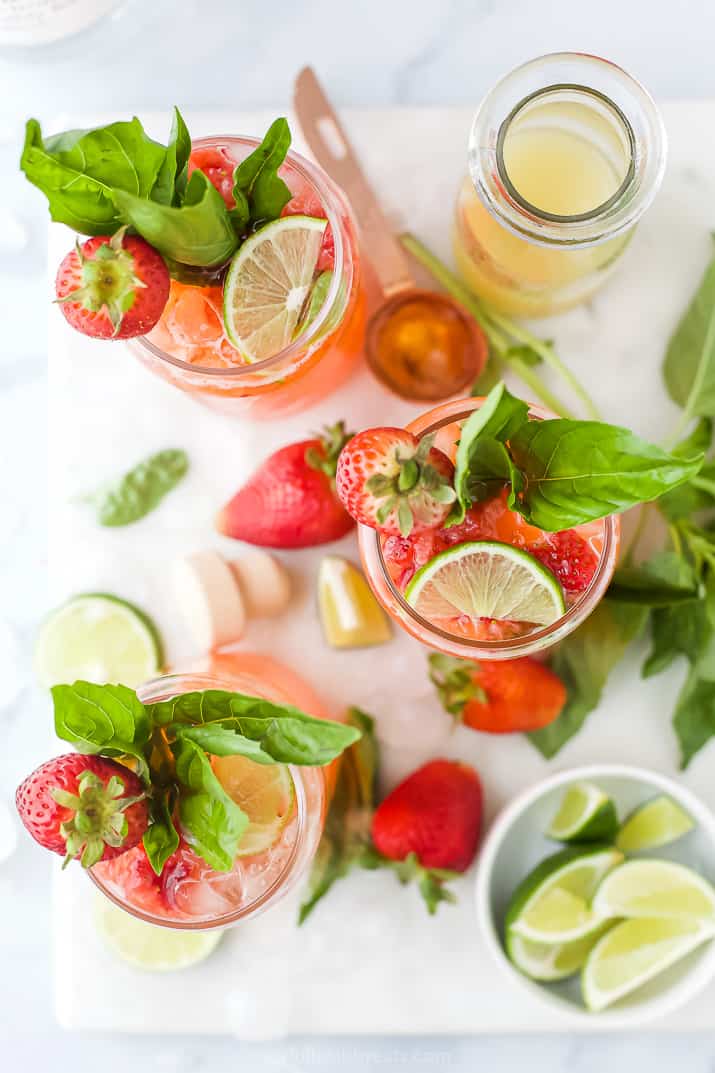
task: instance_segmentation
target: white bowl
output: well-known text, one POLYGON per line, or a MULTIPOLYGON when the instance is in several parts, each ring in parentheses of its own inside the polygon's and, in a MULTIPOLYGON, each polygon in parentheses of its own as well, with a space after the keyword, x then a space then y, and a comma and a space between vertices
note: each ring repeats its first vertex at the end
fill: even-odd
POLYGON ((614 799, 620 820, 638 805, 663 792, 683 806, 696 822, 696 829, 670 845, 650 852, 648 856, 672 859, 695 869, 711 881, 715 878, 715 814, 700 800, 674 780, 649 770, 622 765, 593 765, 561 772, 524 791, 499 814, 486 838, 479 857, 476 880, 476 902, 478 921, 493 958, 514 984, 563 1017, 565 1024, 588 1020, 592 1028, 632 1028, 676 1010, 705 988, 715 975, 715 941, 708 942, 620 1002, 600 1013, 590 1013, 581 1002, 578 976, 552 984, 529 980, 512 965, 505 952, 502 940, 504 915, 512 894, 523 878, 544 858, 558 851, 558 844, 545 837, 544 832, 556 812, 566 787, 576 781, 591 780, 614 799))

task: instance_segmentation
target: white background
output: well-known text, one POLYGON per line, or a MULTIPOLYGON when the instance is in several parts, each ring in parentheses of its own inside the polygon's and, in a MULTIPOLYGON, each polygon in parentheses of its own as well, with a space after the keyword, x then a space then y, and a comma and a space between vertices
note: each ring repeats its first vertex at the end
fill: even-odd
MULTIPOLYGON (((597 5, 579 0, 466 2, 385 0, 314 2, 307 0, 133 0, 123 20, 50 52, 0 56, 0 315, 0 709, 0 799, 7 804, 32 752, 33 729, 47 721, 47 701, 28 684, 32 637, 47 606, 44 539, 46 378, 44 245, 46 215, 41 197, 16 174, 22 122, 34 113, 51 127, 57 113, 167 109, 174 101, 188 108, 286 106, 294 73, 304 62, 313 62, 338 105, 474 104, 500 74, 517 63, 543 52, 569 48, 605 54, 637 74, 658 97, 715 97, 715 5, 695 0, 601 0, 597 5), (19 642, 19 666, 27 684, 15 701, 16 661, 10 661, 5 625, 19 642)), ((227 1039, 81 1038, 64 1035, 52 1023, 49 968, 48 866, 44 856, 24 839, 13 857, 0 865, 0 1054, 6 1068, 121 1071, 136 1067, 175 1071, 239 1069, 263 1070, 464 1069, 535 1070, 620 1073, 639 1063, 651 1073, 668 1070, 687 1054, 689 1073, 703 1073, 715 1063, 715 1041, 710 1035, 693 1038, 635 1036, 608 1040, 556 1038, 425 1040, 305 1040, 264 1046, 227 1039)))

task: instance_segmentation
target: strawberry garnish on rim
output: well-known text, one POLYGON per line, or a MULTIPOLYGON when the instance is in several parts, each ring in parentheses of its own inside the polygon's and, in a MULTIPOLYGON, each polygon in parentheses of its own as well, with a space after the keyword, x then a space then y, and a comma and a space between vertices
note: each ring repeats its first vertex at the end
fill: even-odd
POLYGON ((386 534, 400 534, 405 538, 414 530, 439 528, 445 520, 456 497, 452 483, 454 468, 447 456, 433 446, 433 437, 427 436, 420 440, 407 430, 385 427, 366 430, 356 435, 343 450, 338 461, 336 480, 337 494, 348 512, 359 522, 386 534))

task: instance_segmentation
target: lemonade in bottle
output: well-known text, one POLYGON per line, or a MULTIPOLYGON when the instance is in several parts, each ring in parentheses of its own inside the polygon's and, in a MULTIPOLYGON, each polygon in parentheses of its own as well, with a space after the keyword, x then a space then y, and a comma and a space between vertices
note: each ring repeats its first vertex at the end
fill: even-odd
POLYGON ((601 285, 627 245, 635 224, 656 194, 665 167, 666 140, 659 114, 647 91, 621 69, 595 56, 561 53, 536 59, 507 75, 484 100, 474 120, 469 142, 469 174, 459 190, 454 227, 454 248, 459 271, 471 288, 492 305, 507 312, 528 316, 550 315, 583 301, 601 285))

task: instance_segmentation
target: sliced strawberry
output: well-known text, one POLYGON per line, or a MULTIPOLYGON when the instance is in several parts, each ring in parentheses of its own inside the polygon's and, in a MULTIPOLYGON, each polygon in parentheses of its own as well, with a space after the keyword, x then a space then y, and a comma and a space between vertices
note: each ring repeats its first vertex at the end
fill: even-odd
POLYGON ((335 495, 334 478, 338 455, 349 438, 341 421, 335 426, 326 430, 322 437, 295 443, 272 454, 221 511, 216 521, 217 530, 225 535, 257 545, 280 548, 295 548, 313 546, 337 540, 350 531, 354 523, 335 495))
POLYGON ((236 164, 225 149, 213 147, 199 147, 191 151, 188 163, 188 178, 197 169, 203 172, 212 184, 218 191, 229 209, 235 208, 235 201, 233 195, 233 175, 236 164))
POLYGON ((486 661, 472 662, 435 653, 429 657, 430 676, 437 689, 445 709, 470 728, 491 733, 529 732, 553 722, 561 713, 567 698, 565 686, 559 677, 545 665, 530 657, 517 658, 509 661, 486 661))
POLYGON ((354 437, 343 450, 338 461, 336 480, 337 494, 347 510, 356 521, 387 534, 400 534, 405 537, 426 529, 438 529, 445 520, 456 497, 452 484, 454 468, 447 456, 432 446, 432 437, 424 437, 420 440, 407 430, 388 427, 365 430, 354 437))
POLYGON ((529 548, 534 556, 555 575, 567 593, 577 594, 587 590, 597 570, 599 558, 588 543, 573 530, 547 534, 547 543, 529 548))

